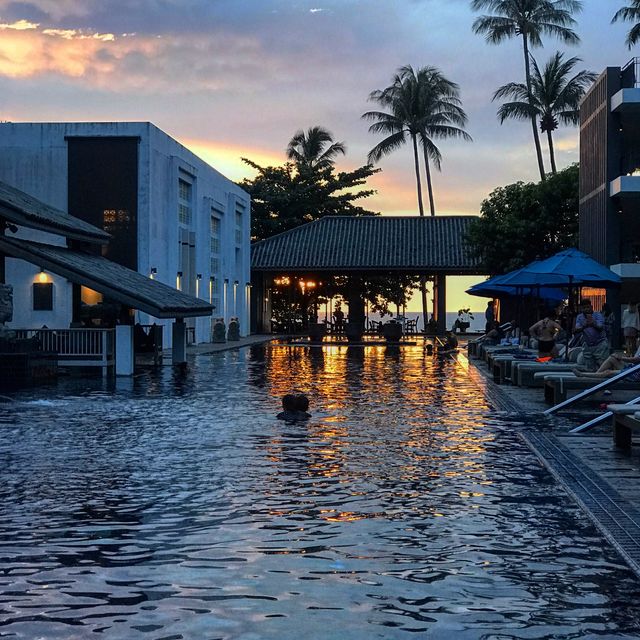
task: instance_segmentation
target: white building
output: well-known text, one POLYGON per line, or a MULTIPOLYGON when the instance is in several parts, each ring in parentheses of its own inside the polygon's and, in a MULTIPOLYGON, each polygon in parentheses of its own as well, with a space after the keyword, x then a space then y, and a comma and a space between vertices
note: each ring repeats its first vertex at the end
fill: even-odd
MULTIPOLYGON (((103 249, 104 257, 215 305, 213 317, 239 318, 242 335, 249 331, 250 267, 250 196, 183 146, 150 123, 0 123, 0 179, 48 204, 109 232, 113 238, 103 249)), ((51 301, 21 297, 20 291, 32 292, 39 268, 24 261, 6 258, 6 281, 14 284, 14 310, 13 327, 65 327, 80 320, 80 308, 101 301, 101 294, 56 277, 51 301)), ((185 319, 195 342, 210 342, 212 318, 199 317, 185 319)), ((21 229, 18 237, 55 244, 65 243, 64 237, 30 229, 21 229)), ((137 310, 135 322, 165 324, 165 345, 170 346, 169 320, 159 320, 137 310)))

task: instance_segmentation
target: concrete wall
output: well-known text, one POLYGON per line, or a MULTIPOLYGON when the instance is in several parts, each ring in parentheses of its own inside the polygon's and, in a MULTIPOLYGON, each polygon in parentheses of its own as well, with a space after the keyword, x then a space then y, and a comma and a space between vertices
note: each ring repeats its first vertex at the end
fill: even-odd
MULTIPOLYGON (((139 136, 138 239, 138 271, 149 276, 152 268, 157 270, 155 278, 175 288, 179 266, 178 179, 185 176, 192 185, 193 209, 191 222, 184 230, 195 234, 195 273, 203 276, 199 282, 199 297, 208 301, 210 276, 219 279, 221 303, 224 278, 228 280, 229 300, 225 314, 225 323, 234 315, 240 316, 242 334, 248 333, 245 286, 250 280, 250 199, 246 193, 179 143, 150 123, 0 123, 0 179, 62 210, 67 211, 67 136, 139 136), (211 274, 210 216, 213 204, 221 213, 220 270, 211 274), (235 240, 236 202, 244 203, 246 213, 242 221, 242 238, 238 254, 235 240), (236 314, 231 300, 233 286, 238 281, 236 314)), ((31 284, 36 280, 39 269, 22 261, 7 259, 7 282, 14 284, 14 327, 67 327, 72 318, 71 287, 64 279, 54 276, 54 312, 35 312, 31 310, 31 284)), ((188 321, 195 329, 196 342, 210 340, 211 318, 200 318, 188 321)), ((65 245, 63 238, 29 230, 21 230, 22 237, 65 245)), ((170 322, 158 320, 138 312, 136 320, 144 324, 156 322, 165 325, 164 338, 166 347, 171 343, 170 322)), ((189 284, 195 292, 195 283, 183 283, 182 289, 187 292, 189 284)), ((224 309, 220 308, 213 313, 222 316, 224 309)))

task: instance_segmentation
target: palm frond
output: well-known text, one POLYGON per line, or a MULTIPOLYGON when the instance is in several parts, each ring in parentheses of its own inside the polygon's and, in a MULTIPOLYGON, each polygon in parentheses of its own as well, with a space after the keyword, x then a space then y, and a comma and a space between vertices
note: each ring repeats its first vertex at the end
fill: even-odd
POLYGON ((380 160, 383 157, 390 154, 397 149, 405 144, 406 138, 404 131, 400 131, 389 136, 376 145, 369 153, 367 157, 368 164, 374 164, 380 160))

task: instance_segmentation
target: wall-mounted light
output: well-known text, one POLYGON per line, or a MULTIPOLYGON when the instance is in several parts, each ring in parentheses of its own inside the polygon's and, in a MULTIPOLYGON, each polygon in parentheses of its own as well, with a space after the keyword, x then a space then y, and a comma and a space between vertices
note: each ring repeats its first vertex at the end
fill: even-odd
POLYGON ((42 284, 45 284, 49 282, 49 278, 48 274, 43 270, 45 269, 41 269, 40 273, 38 275, 38 282, 42 284))
POLYGON ((176 281, 176 288, 179 290, 183 289, 182 288, 182 280, 183 274, 182 270, 177 272, 176 281))
POLYGON ((200 281, 202 278, 202 274, 197 274, 196 277, 196 297, 199 297, 200 285, 200 281))
POLYGON ((150 270, 150 279, 155 279, 155 277, 157 273, 157 268, 155 267, 151 267, 150 270))
POLYGON ((209 280, 209 300, 210 304, 212 303, 213 299, 213 294, 215 277, 210 275, 209 280))
POLYGON ((238 280, 234 280, 233 287, 233 311, 234 315, 237 315, 238 311, 237 310, 237 292, 238 284, 239 284, 238 280))

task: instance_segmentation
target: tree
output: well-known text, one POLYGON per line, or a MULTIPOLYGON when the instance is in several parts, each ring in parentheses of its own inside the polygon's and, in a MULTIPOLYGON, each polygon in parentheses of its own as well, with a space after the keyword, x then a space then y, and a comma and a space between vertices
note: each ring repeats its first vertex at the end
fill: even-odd
POLYGON ((549 177, 546 181, 535 183, 520 182, 495 189, 481 205, 481 216, 471 224, 467 239, 473 255, 479 258, 483 269, 491 275, 501 274, 520 267, 536 259, 550 256, 565 248, 576 246, 578 231, 579 170, 577 163, 549 177))
POLYGON ((424 215, 418 151, 418 142, 422 145, 431 215, 436 215, 430 168, 430 160, 440 171, 442 156, 434 140, 456 137, 472 140, 462 128, 468 120, 461 106, 458 85, 445 77, 437 68, 429 66, 414 70, 409 64, 399 69, 389 87, 371 92, 369 98, 389 110, 385 112, 377 111, 366 112, 362 117, 373 122, 369 129, 371 133, 389 134, 369 152, 368 161, 373 164, 406 143, 408 136, 412 145, 420 216, 424 215))
POLYGON ((508 98, 514 99, 502 105, 498 111, 501 124, 507 119, 529 119, 533 116, 540 119, 540 128, 543 133, 547 132, 550 160, 553 175, 557 173, 552 133, 557 129, 559 124, 576 125, 579 121, 579 104, 587 89, 597 76, 589 71, 581 71, 569 78, 569 76, 576 64, 582 60, 574 56, 565 61, 562 53, 557 52, 546 64, 542 72, 532 56, 531 103, 529 99, 529 93, 526 85, 519 83, 509 83, 499 88, 493 96, 493 100, 508 98))
POLYGON ((612 23, 619 21, 635 23, 629 31, 625 42, 630 50, 640 39, 640 0, 630 0, 630 6, 623 7, 616 12, 612 20, 612 23))
MULTIPOLYGON (((429 159, 441 170, 441 153, 434 142, 435 138, 441 139, 453 137, 471 138, 461 127, 466 124, 467 119, 460 102, 458 85, 447 79, 437 68, 428 66, 414 70, 409 64, 399 69, 389 87, 371 92, 369 99, 378 103, 388 111, 368 111, 361 117, 374 122, 369 128, 370 133, 383 133, 387 136, 370 151, 367 161, 374 163, 406 143, 407 137, 411 140, 416 178, 418 203, 420 216, 424 216, 418 149, 418 141, 422 144, 431 215, 435 216, 435 209, 429 159)), ((421 280, 422 311, 424 327, 427 327, 427 305, 426 282, 424 276, 421 280)))
POLYGON ((331 133, 319 126, 309 127, 306 133, 301 129, 292 137, 287 148, 287 158, 294 161, 299 171, 306 168, 325 169, 334 165, 336 155, 346 153, 346 147, 343 142, 334 142, 331 133))
MULTIPOLYGON (((476 34, 486 34, 486 40, 492 44, 501 44, 504 40, 516 37, 522 38, 528 103, 533 104, 529 48, 542 46, 542 35, 552 35, 569 44, 577 44, 580 37, 569 27, 576 23, 571 14, 581 11, 582 5, 581 0, 471 0, 471 7, 473 11, 489 10, 495 15, 483 15, 474 20, 473 29, 476 34)), ((535 113, 530 116, 537 159, 541 180, 546 178, 535 113)))
POLYGON ((257 171, 258 175, 253 180, 245 179, 238 184, 252 196, 252 241, 261 240, 328 215, 375 215, 375 212, 360 207, 356 202, 375 193, 372 189, 359 189, 368 178, 380 170, 367 165, 348 172, 336 172, 332 165, 325 168, 308 167, 300 173, 292 162, 278 167, 271 166, 263 167, 245 157, 241 160, 257 171))

